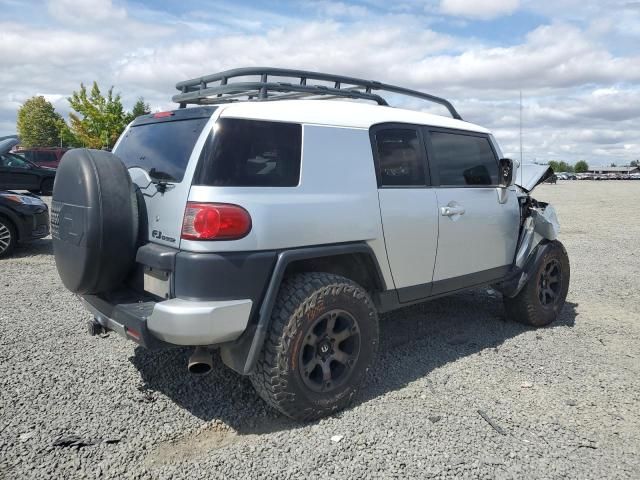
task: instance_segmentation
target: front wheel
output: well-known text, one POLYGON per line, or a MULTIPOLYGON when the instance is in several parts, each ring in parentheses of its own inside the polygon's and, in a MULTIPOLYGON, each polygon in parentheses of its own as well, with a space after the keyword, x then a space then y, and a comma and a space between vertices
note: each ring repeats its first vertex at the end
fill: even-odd
POLYGON ((271 327, 255 371, 251 376, 251 382, 258 393, 268 404, 291 418, 299 420, 312 420, 328 415, 344 408, 351 402, 376 356, 378 345, 378 321, 377 312, 368 294, 363 288, 346 278, 328 273, 305 273, 291 276, 283 282, 273 311, 271 327))
POLYGON ((504 297, 504 303, 507 317, 521 323, 537 327, 545 326, 556 320, 565 303, 570 279, 570 266, 567 252, 560 241, 552 241, 549 245, 527 283, 519 293, 513 298, 504 297))
POLYGON ((0 216, 0 258, 8 256, 11 254, 15 247, 17 240, 16 230, 11 222, 0 216))

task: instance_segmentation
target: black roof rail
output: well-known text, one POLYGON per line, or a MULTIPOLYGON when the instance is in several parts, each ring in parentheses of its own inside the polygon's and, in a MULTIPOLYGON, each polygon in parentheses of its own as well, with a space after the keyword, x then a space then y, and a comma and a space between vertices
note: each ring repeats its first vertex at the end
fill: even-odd
POLYGON ((229 70, 177 83, 176 87, 179 92, 171 98, 183 108, 188 104, 210 105, 239 101, 246 97, 245 101, 263 101, 313 97, 358 99, 374 101, 380 105, 388 105, 387 101, 374 91, 388 92, 417 98, 442 105, 449 111, 453 118, 462 120, 462 118, 450 102, 444 98, 397 86, 351 77, 309 71, 268 67, 249 67, 229 70), (260 76, 260 81, 245 81, 229 82, 230 78, 260 76), (321 85, 307 85, 308 80, 333 82, 333 87, 321 85), (297 79, 296 83, 278 81, 268 77, 284 77, 297 79))

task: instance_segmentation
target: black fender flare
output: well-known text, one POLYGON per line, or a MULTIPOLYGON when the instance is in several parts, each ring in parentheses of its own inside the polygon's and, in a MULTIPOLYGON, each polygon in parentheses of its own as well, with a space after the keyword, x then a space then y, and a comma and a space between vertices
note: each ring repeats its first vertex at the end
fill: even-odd
POLYGON ((236 341, 229 344, 221 345, 220 352, 223 362, 230 368, 243 375, 249 375, 254 369, 261 351, 271 323, 271 316, 279 290, 287 268, 292 262, 339 255, 358 254, 365 254, 371 258, 376 269, 379 283, 386 290, 386 285, 379 264, 371 247, 363 241, 349 244, 327 245, 286 250, 278 252, 273 270, 257 314, 257 322, 236 341))
POLYGON ((523 267, 512 274, 506 279, 493 287, 506 297, 513 298, 522 290, 529 280, 531 275, 536 269, 545 253, 552 243, 550 240, 543 239, 534 249, 530 254, 523 267))

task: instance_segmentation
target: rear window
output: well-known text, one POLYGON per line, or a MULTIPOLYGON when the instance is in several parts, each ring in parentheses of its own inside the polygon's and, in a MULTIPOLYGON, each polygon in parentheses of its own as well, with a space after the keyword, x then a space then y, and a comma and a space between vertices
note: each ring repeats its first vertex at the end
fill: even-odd
POLYGON ((147 171, 152 178, 177 182, 182 181, 187 165, 195 144, 209 117, 152 123, 146 123, 131 127, 123 137, 114 153, 124 162, 127 168, 138 167, 147 171))
POLYGON ((194 183, 209 186, 256 187, 260 186, 273 187, 290 187, 297 186, 299 182, 301 157, 302 127, 298 124, 238 119, 219 119, 216 126, 215 133, 210 139, 202 154, 199 172, 194 183))
POLYGON ((415 129, 395 128, 380 130, 375 135, 379 168, 379 185, 385 187, 404 186, 425 186, 425 180, 423 154, 423 145, 415 129))

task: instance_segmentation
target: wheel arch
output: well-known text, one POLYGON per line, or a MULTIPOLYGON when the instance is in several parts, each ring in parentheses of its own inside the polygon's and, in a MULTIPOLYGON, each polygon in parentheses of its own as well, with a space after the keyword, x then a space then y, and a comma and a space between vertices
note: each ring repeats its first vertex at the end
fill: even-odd
POLYGON ((15 239, 19 242, 24 237, 23 227, 23 222, 21 222, 19 217, 13 212, 9 209, 2 206, 0 206, 0 217, 5 219, 11 223, 16 233, 17 238, 15 239))
POLYGON ((221 346, 220 351, 223 362, 229 367, 241 374, 246 375, 253 371, 271 324, 271 314, 283 280, 289 274, 318 271, 340 275, 354 281, 370 292, 383 291, 387 289, 383 275, 372 248, 364 241, 345 244, 316 246, 282 251, 278 253, 275 265, 257 314, 257 319, 250 331, 245 332, 240 340, 231 344, 221 346))

